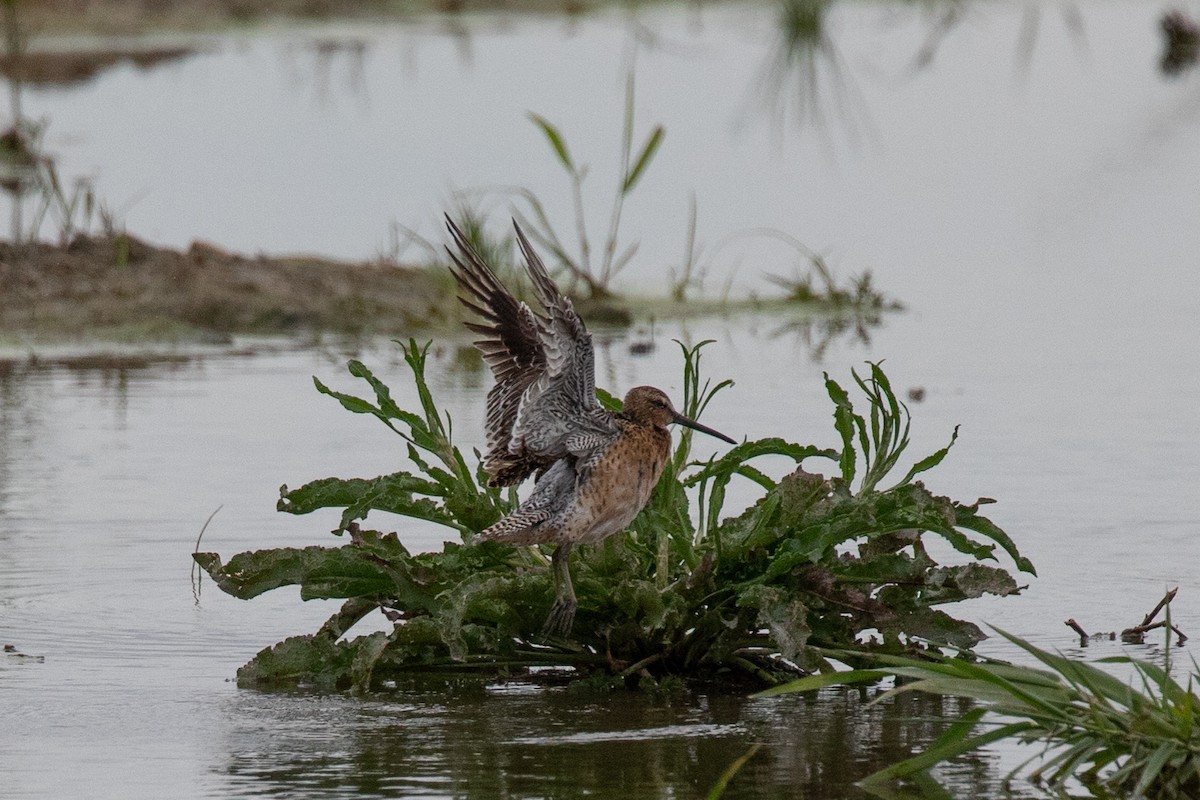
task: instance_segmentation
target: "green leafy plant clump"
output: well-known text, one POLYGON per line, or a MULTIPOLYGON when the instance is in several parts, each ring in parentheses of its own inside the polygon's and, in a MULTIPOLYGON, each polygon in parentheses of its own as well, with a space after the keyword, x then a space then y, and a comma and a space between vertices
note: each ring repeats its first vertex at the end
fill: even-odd
MULTIPOLYGON (((193 556, 225 592, 246 599, 278 587, 297 584, 303 599, 342 598, 343 606, 317 633, 289 638, 260 653, 238 672, 239 684, 261 686, 311 685, 366 690, 414 670, 473 670, 516 675, 538 667, 569 668, 551 674, 652 686, 665 678, 697 679, 734 687, 774 685, 804 673, 827 670, 830 650, 899 654, 921 651, 923 639, 969 648, 985 636, 975 624, 952 617, 942 607, 981 594, 1009 595, 1020 591, 1014 576, 995 561, 1002 550, 1019 572, 1035 572, 1003 530, 979 513, 980 502, 966 504, 933 494, 915 477, 940 464, 953 443, 914 464, 896 483, 881 489, 908 445, 909 415, 877 363, 853 381, 868 410, 860 415, 847 390, 826 375, 840 451, 775 438, 744 442, 705 463, 691 459, 691 432, 684 431, 649 504, 624 533, 578 550, 572 565, 579 608, 570 639, 546 637, 541 631, 555 594, 547 556, 540 548, 472 542, 472 536, 516 506, 516 492, 488 488, 476 452, 469 461, 452 442, 450 420, 439 409, 425 379, 428 346, 403 345, 421 407, 419 413, 399 408, 386 385, 356 360, 348 370, 371 387, 373 400, 337 392, 316 380, 317 389, 353 412, 375 416, 404 440, 412 470, 366 479, 327 478, 282 491, 279 510, 301 515, 325 508, 343 509, 337 533, 348 537, 342 546, 269 549, 235 555, 226 563, 214 552, 193 556), (372 512, 385 511, 441 525, 459 534, 438 553, 410 553, 397 534, 363 529, 358 524, 372 512), (758 500, 735 514, 725 514, 727 491, 735 478, 757 484, 758 500), (391 629, 353 638, 344 636, 361 618, 379 609, 393 622, 391 629), (940 537, 961 555, 960 564, 939 564, 925 548, 928 536, 940 537), (773 479, 762 467, 764 458, 793 465, 784 477, 773 479), (829 464, 829 476, 804 468, 810 460, 829 464)), ((684 414, 695 419, 729 380, 713 384, 700 376, 701 344, 684 348, 684 414)), ((600 391, 600 401, 612 409, 620 401, 600 391)))

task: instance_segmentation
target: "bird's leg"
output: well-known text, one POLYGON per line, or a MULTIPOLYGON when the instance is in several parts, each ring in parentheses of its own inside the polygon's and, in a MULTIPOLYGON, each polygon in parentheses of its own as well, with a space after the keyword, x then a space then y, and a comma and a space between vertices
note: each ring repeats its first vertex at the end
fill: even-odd
POLYGON ((572 585, 569 568, 569 555, 572 547, 571 543, 560 543, 552 555, 552 569, 556 590, 556 598, 543 629, 543 634, 565 636, 570 632, 578 604, 572 585))

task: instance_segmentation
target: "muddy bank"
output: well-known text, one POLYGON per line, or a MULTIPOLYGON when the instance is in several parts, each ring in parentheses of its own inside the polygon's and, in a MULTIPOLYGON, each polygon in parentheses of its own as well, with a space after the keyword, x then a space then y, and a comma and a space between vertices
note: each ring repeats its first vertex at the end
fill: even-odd
POLYGON ((16 56, 9 54, 0 55, 0 75, 9 80, 21 81, 24 85, 36 87, 65 87, 86 83, 106 70, 128 63, 138 70, 147 71, 159 66, 176 63, 196 53, 196 48, 181 46, 152 46, 122 43, 121 47, 89 48, 24 52, 16 56))
POLYGON ((19 246, 0 241, 0 333, 69 336, 117 331, 149 337, 195 333, 292 333, 314 330, 354 333, 400 333, 439 324, 454 314, 450 282, 426 271, 383 263, 351 263, 306 256, 246 257, 198 241, 185 252, 156 247, 129 236, 104 238, 80 236, 66 247, 38 244, 19 246))
POLYGON ((34 34, 70 34, 131 35, 167 31, 196 31, 245 26, 278 21, 306 22, 331 19, 360 20, 396 19, 428 14, 486 10, 505 11, 580 13, 604 6, 610 0, 405 0, 250 0, 101 0, 81 4, 76 0, 45 0, 39 3, 21 4, 18 11, 23 27, 34 34))

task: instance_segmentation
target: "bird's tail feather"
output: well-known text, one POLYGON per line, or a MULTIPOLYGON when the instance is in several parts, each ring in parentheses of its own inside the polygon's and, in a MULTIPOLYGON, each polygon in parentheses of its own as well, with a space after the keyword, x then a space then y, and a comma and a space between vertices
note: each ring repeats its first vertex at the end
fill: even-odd
POLYGON ((480 540, 505 542, 517 544, 532 544, 547 541, 539 530, 539 526, 551 516, 547 509, 518 509, 478 534, 480 540))

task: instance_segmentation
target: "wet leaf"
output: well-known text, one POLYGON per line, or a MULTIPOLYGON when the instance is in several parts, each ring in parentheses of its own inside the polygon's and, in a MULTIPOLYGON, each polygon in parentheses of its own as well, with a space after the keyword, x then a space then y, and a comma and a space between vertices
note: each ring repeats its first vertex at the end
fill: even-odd
POLYGON ((927 471, 940 464, 956 441, 958 436, 959 426, 955 425, 950 442, 946 447, 939 450, 933 454, 917 462, 910 470, 902 480, 901 483, 907 483, 918 474, 927 471))
POLYGON ((971 563, 942 569, 952 577, 953 583, 962 593, 965 598, 975 598, 987 594, 1002 596, 1016 593, 1018 589, 1017 583, 1007 571, 996 567, 978 563, 971 563))
POLYGON ((987 637, 979 627, 968 621, 958 620, 941 610, 925 607, 899 613, 891 624, 886 625, 881 631, 895 635, 902 634, 909 638, 916 637, 936 643, 966 649, 970 649, 987 637))
POLYGON ((738 606, 751 607, 757 611, 756 623, 770 630, 773 641, 783 658, 796 662, 802 661, 801 655, 812 632, 808 624, 808 608, 791 594, 780 588, 758 585, 739 595, 738 606))
POLYGON ((344 531, 351 522, 366 518, 370 510, 379 510, 424 520, 457 529, 462 529, 456 517, 431 497, 441 498, 445 493, 444 485, 403 472, 399 472, 371 479, 349 479, 329 478, 313 481, 293 491, 281 486, 281 497, 276 507, 280 511, 295 514, 306 514, 322 508, 345 508, 338 531, 344 531))
POLYGON ((237 672, 237 685, 243 688, 263 688, 286 687, 308 684, 316 688, 328 690, 346 688, 350 685, 349 669, 354 659, 354 652, 325 637, 307 635, 290 637, 260 652, 237 672))
POLYGON ((213 579, 223 591, 241 599, 249 599, 276 588, 292 585, 300 585, 302 599, 384 596, 395 590, 395 582, 381 565, 356 547, 331 548, 312 546, 300 549, 288 548, 249 552, 236 555, 224 566, 216 553, 194 553, 193 558, 213 579))

